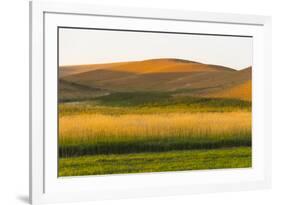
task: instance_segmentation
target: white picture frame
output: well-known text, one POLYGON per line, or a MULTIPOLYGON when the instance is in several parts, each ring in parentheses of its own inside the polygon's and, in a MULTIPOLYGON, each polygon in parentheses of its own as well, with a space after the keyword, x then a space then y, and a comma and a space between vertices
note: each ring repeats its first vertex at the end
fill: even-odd
POLYGON ((55 202, 67 202, 138 197, 170 195, 227 191, 235 191, 266 188, 271 187, 271 18, 264 16, 213 13, 155 9, 122 8, 81 4, 40 1, 31 1, 30 6, 30 203, 39 204, 55 202), (88 27, 93 27, 155 30, 181 32, 187 31, 187 27, 196 33, 206 33, 230 35, 244 35, 253 36, 254 40, 253 51, 253 103, 253 167, 248 169, 210 170, 159 173, 129 174, 106 176, 70 177, 57 178, 57 157, 56 149, 57 145, 56 126, 57 93, 55 92, 57 84, 57 30, 59 26, 88 27))

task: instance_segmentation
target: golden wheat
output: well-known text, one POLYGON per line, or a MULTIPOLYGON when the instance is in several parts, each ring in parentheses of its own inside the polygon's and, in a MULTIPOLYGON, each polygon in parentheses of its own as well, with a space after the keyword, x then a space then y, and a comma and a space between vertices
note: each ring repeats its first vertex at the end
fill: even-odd
POLYGON ((59 122, 59 131, 60 139, 67 138, 77 138, 77 137, 86 139, 93 138, 112 138, 112 139, 126 136, 127 137, 151 137, 155 136, 159 137, 182 136, 190 136, 193 132, 195 136, 204 134, 209 135, 230 133, 240 131, 251 131, 251 112, 232 112, 230 113, 187 113, 157 114, 141 115, 129 114, 116 116, 97 114, 84 114, 60 117, 59 122))

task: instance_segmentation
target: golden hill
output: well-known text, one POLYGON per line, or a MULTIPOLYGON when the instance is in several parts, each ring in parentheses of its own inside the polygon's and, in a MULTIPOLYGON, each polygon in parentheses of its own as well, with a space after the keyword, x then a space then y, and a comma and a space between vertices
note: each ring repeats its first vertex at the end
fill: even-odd
POLYGON ((208 96, 212 97, 227 98, 234 98, 249 101, 251 101, 252 97, 252 80, 249 80, 241 84, 229 88, 224 90, 217 93, 215 93, 208 96))
POLYGON ((123 63, 124 64, 115 65, 109 68, 109 70, 116 71, 129 72, 138 73, 136 74, 155 73, 161 73, 180 72, 207 72, 205 71, 212 72, 217 71, 220 69, 218 67, 214 66, 210 66, 206 64, 203 64, 191 61, 187 61, 178 59, 153 59, 151 60, 139 61, 123 63))
POLYGON ((173 92, 177 95, 192 95, 210 97, 231 97, 246 100, 250 100, 251 96, 251 87, 249 87, 251 79, 251 67, 239 71, 226 67, 215 65, 211 65, 190 61, 178 59, 152 59, 150 60, 102 64, 67 66, 60 67, 59 73, 59 77, 62 83, 70 83, 75 92, 79 94, 79 89, 85 88, 89 89, 93 89, 93 92, 105 93, 116 92, 154 91, 166 91, 173 92))
POLYGON ((174 72, 197 72, 208 71, 208 72, 224 70, 233 71, 233 69, 221 66, 204 64, 192 61, 183 60, 179 59, 171 59, 165 58, 163 59, 154 59, 139 61, 126 62, 122 62, 103 64, 90 64, 84 65, 62 66, 60 68, 60 77, 86 72, 98 70, 106 70, 126 72, 134 73, 138 74, 151 73, 174 72))

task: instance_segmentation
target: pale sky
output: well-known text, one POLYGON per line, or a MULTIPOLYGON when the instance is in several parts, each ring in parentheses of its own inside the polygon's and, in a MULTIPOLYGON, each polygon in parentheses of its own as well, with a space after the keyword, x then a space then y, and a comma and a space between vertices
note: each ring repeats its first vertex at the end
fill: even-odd
POLYGON ((142 60, 158 58, 176 58, 201 62, 201 63, 221 65, 233 68, 239 70, 252 65, 252 37, 246 37, 213 36, 205 35, 175 34, 117 31, 93 30, 89 29, 79 29, 59 28, 59 65, 66 65, 93 64, 118 62, 142 60))

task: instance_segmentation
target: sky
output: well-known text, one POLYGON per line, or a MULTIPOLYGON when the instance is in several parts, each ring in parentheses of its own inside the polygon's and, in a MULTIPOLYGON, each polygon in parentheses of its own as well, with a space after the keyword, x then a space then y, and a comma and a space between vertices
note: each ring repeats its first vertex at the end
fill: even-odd
POLYGON ((175 58, 195 61, 208 64, 220 65, 239 70, 252 65, 252 46, 253 42, 251 37, 238 37, 206 35, 175 34, 143 32, 121 31, 96 30, 90 29, 79 29, 59 28, 59 65, 69 65, 92 64, 119 62, 134 61, 158 58, 175 58))

